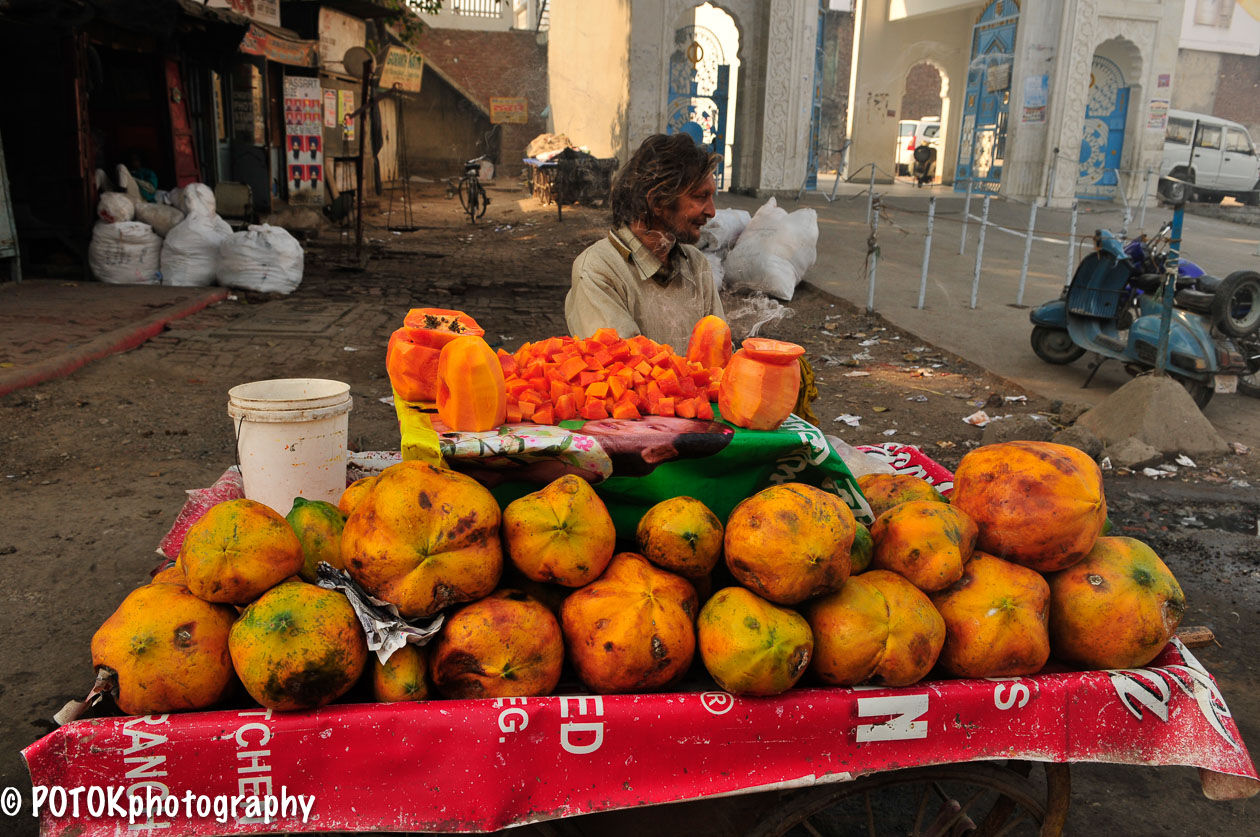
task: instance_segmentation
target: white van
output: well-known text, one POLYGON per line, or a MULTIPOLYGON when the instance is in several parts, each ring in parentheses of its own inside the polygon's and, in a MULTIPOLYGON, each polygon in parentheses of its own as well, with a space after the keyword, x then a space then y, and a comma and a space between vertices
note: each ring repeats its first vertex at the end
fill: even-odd
POLYGON ((1173 177, 1194 184, 1186 199, 1215 200, 1230 196, 1249 205, 1260 205, 1260 160, 1246 128, 1240 124, 1209 115, 1175 110, 1169 110, 1160 175, 1173 177))
POLYGON ((900 120, 896 159, 896 173, 900 176, 910 176, 914 165, 913 153, 916 147, 926 141, 930 144, 940 147, 940 117, 931 116, 916 120, 900 120))

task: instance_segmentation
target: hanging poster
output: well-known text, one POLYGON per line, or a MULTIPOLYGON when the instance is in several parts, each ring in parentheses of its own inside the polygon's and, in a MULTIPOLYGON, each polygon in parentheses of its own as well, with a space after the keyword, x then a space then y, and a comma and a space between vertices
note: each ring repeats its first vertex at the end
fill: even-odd
POLYGON ((338 90, 337 110, 339 123, 343 126, 343 134, 345 141, 352 143, 355 139, 355 127, 354 120, 351 115, 355 109, 355 93, 351 90, 338 90))
POLYGON ((323 89, 323 125, 327 128, 335 128, 338 123, 337 99, 336 90, 332 89, 323 89))
POLYGON ((1048 96, 1048 75, 1042 74, 1024 78, 1024 93, 1022 123, 1042 123, 1046 121, 1046 111, 1048 96))
POLYGON ((1168 112, 1170 103, 1168 99, 1151 99, 1149 103, 1148 119, 1147 128, 1150 130, 1164 131, 1167 126, 1168 112))
POLYGON ((490 97, 490 119, 492 124, 507 123, 526 123, 528 116, 528 99, 521 97, 490 97))
POLYGON ((289 203, 293 205, 310 205, 321 206, 323 202, 322 98, 320 80, 316 78, 285 76, 284 81, 284 101, 287 151, 286 168, 289 203))
POLYGON ((387 52, 379 84, 381 88, 390 89, 396 86, 405 92, 419 93, 421 89, 424 61, 420 54, 403 47, 391 46, 387 52))

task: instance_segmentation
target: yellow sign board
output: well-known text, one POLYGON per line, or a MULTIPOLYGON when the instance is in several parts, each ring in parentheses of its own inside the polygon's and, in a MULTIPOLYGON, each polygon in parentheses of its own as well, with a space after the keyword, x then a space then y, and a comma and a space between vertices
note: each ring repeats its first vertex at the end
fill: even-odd
POLYGON ((390 46, 386 55, 379 84, 381 88, 391 89, 396 86, 405 92, 420 93, 424 64, 424 56, 400 46, 390 46))
POLYGON ((528 102, 526 97, 490 97, 490 120, 492 124, 511 123, 526 123, 528 116, 528 102))

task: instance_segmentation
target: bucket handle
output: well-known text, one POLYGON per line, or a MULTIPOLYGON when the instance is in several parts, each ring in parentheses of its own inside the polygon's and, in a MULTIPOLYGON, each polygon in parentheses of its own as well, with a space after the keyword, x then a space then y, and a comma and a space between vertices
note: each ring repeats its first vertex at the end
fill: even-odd
POLYGON ((245 418, 244 415, 238 417, 235 430, 234 445, 234 462, 238 472, 242 478, 242 490, 243 488, 243 470, 240 465, 239 454, 239 444, 240 430, 245 418))

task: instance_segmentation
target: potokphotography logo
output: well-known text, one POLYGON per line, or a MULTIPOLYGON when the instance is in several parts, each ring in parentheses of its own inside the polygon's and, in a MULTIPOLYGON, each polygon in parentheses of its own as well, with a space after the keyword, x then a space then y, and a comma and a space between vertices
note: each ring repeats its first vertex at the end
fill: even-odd
MULTIPOLYGON (((309 821, 316 797, 291 794, 282 785, 279 795, 254 796, 198 794, 190 790, 178 796, 157 788, 130 789, 124 786, 79 786, 71 788, 55 785, 36 785, 31 788, 29 814, 34 817, 109 819, 125 820, 130 825, 161 820, 187 819, 212 820, 222 824, 230 821, 270 823, 279 819, 299 819, 303 823, 309 821)), ((17 787, 7 787, 0 791, 0 814, 15 816, 22 813, 23 797, 17 787)))

